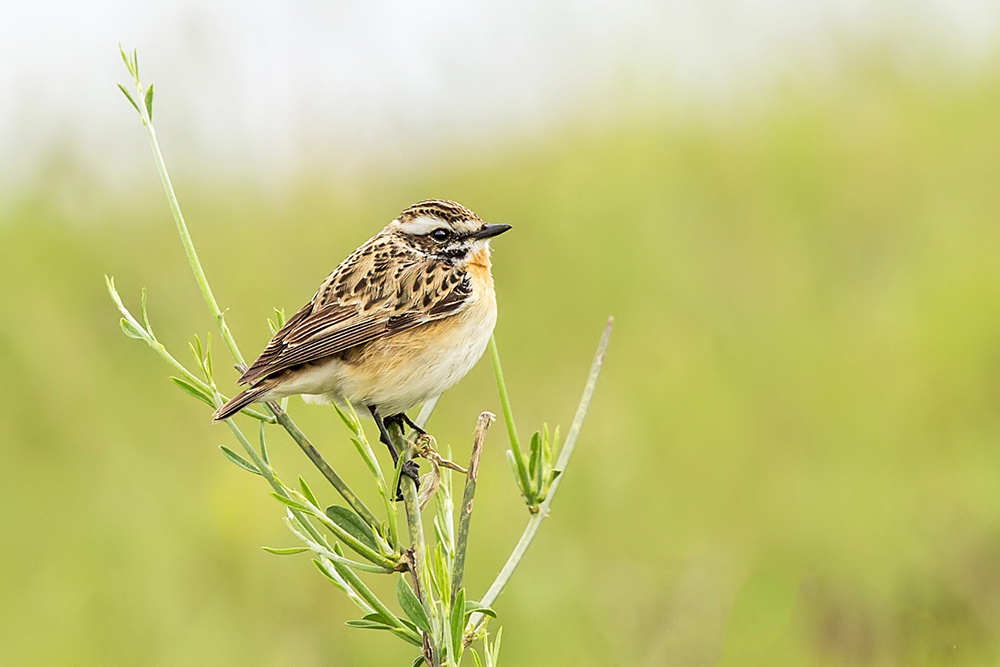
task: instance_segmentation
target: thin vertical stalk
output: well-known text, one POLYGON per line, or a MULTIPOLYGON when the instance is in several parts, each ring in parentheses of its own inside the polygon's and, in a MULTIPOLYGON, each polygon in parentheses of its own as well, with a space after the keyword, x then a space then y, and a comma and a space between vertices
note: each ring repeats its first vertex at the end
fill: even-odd
MULTIPOLYGON (((429 598, 430 590, 426 576, 425 560, 426 556, 426 547, 416 485, 407 475, 400 475, 399 482, 403 498, 410 541, 412 558, 411 567, 414 584, 414 590, 428 619, 434 619, 433 608, 429 598)), ((404 461, 410 461, 412 454, 412 449, 403 437, 398 424, 391 424, 388 429, 390 436, 404 461)), ((429 642, 431 667, 438 667, 438 661, 435 638, 431 635, 429 642)))
MULTIPOLYGON (((564 475, 559 474, 552 483, 547 497, 541 504, 537 513, 532 515, 517 544, 498 575, 482 598, 481 603, 486 606, 491 606, 507 584, 534 538, 541 523, 549 514, 551 505, 564 475)), ((565 471, 574 450, 581 427, 588 410, 605 357, 613 324, 613 318, 609 318, 597 348, 591 367, 586 384, 570 429, 555 466, 556 471, 565 471)), ((484 619, 482 614, 474 613, 469 621, 474 627, 484 619)))
POLYGON ((521 449, 512 411, 505 383, 495 336, 491 335, 489 346, 493 368, 506 425, 518 475, 520 479, 522 489, 527 493, 531 487, 528 478, 527 469, 521 449))
MULTIPOLYGON (((149 109, 146 104, 135 104, 147 133, 157 169, 160 176, 172 215, 191 269, 208 308, 213 317, 231 355, 239 366, 245 366, 245 361, 219 307, 206 276, 184 218, 157 140, 149 109)), ((327 479, 369 526, 376 527, 379 523, 372 513, 312 445, 304 434, 275 401, 267 404, 274 416, 327 479)), ((139 100, 145 100, 146 91, 140 82, 135 62, 125 60, 132 76, 139 100)))
POLYGON ((453 569, 451 596, 452 605, 454 604, 463 581, 469 531, 480 461, 487 429, 495 417, 492 413, 484 412, 479 416, 476 427, 473 446, 464 489, 456 546, 456 551, 453 569))

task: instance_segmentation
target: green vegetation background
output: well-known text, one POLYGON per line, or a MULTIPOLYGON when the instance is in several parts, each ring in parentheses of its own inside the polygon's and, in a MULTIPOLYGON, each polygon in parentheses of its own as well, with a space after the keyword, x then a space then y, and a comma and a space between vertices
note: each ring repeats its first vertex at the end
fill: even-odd
MULTIPOLYGON (((516 229, 494 243, 501 315, 497 332, 519 423, 526 433, 545 419, 567 425, 606 314, 618 318, 605 373, 553 516, 501 601, 505 665, 996 665, 1000 647, 1000 69, 963 78, 871 64, 819 84, 789 85, 752 102, 705 114, 639 113, 610 122, 586 122, 500 153, 456 152, 435 165, 340 181, 316 168, 277 193, 234 174, 210 174, 171 159, 170 136, 161 138, 207 272, 246 353, 261 349, 271 306, 297 309, 338 261, 408 204, 426 197, 450 197, 516 229)), ((155 329, 177 353, 212 326, 189 274, 150 160, 139 191, 102 187, 67 153, 2 207, 0 222, 0 535, 0 663, 7 665, 404 665, 413 651, 387 637, 344 627, 355 611, 303 558, 269 556, 258 547, 292 544, 262 483, 226 462, 217 449, 230 435, 210 422, 207 408, 173 388, 164 365, 143 346, 122 336, 102 276, 110 273, 131 306, 146 285, 155 329)), ((487 443, 467 578, 473 596, 489 583, 526 520, 503 457, 505 428, 498 422, 487 443)), ((431 429, 464 458, 478 411, 499 409, 488 366, 482 363, 440 406, 431 429)), ((295 401, 291 409, 330 460, 356 480, 363 474, 334 412, 295 401)), ((286 436, 274 430, 272 449, 280 472, 305 471, 316 489, 324 488, 286 436)), ((120 142, 144 142, 138 123, 123 125, 120 142)))

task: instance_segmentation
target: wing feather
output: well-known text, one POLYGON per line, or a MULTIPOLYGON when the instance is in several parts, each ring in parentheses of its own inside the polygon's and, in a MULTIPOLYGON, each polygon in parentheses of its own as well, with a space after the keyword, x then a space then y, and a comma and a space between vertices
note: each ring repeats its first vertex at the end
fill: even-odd
POLYGON ((391 243, 376 237, 343 262, 324 282, 311 301, 296 313, 275 335, 258 358, 239 379, 241 383, 253 384, 291 367, 341 353, 347 350, 458 313, 467 302, 472 293, 470 279, 463 269, 412 255, 401 257, 391 243))

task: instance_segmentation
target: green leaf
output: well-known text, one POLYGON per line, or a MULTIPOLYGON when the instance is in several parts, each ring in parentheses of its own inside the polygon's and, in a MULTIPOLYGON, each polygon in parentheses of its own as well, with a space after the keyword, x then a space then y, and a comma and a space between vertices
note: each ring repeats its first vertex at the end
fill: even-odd
POLYGON ((122 46, 119 42, 119 48, 122 59, 130 73, 132 73, 132 68, 127 55, 122 46))
POLYGON ((496 633, 492 649, 490 652, 490 664, 495 667, 498 662, 498 659, 502 634, 502 628, 499 628, 496 633))
POLYGON ((425 663, 425 660, 422 654, 412 663, 411 667, 419 667, 425 663))
POLYGON ((206 333, 205 363, 205 367, 207 379, 211 382, 214 375, 212 356, 211 336, 211 332, 206 333))
MULTIPOLYGON (((402 623, 409 629, 415 633, 419 633, 419 630, 415 624, 409 620, 405 618, 397 618, 397 620, 402 623)), ((377 614, 370 614, 364 617, 369 620, 380 620, 380 622, 385 622, 385 619, 376 613, 377 614), (376 616, 380 618, 372 618, 376 616)))
POLYGON ((123 84, 119 83, 117 85, 122 92, 135 109, 135 110, 141 114, 140 108, 130 93, 123 84))
POLYGON ((507 450, 506 455, 509 464, 519 490, 524 497, 530 502, 531 494, 531 490, 524 486, 514 454, 512 450, 507 450))
POLYGON ((345 623, 347 626, 364 629, 393 630, 394 627, 381 622, 360 619, 358 620, 350 620, 345 623))
POLYGON ((543 470, 542 436, 540 432, 536 431, 532 436, 530 443, 529 477, 533 479, 535 485, 534 489, 536 492, 541 489, 543 470))
POLYGON ((319 560, 314 558, 312 561, 319 571, 338 588, 346 592, 349 591, 345 584, 333 576, 319 560))
POLYGON ((452 608, 450 622, 451 628, 452 656, 456 664, 458 664, 462 651, 464 637, 465 617, 465 588, 459 590, 452 608))
POLYGON ((345 507, 335 505, 331 505, 325 509, 326 516, 337 525, 359 541, 377 552, 379 551, 374 535, 370 527, 352 510, 345 507))
POLYGON ((400 628, 393 628, 392 631, 394 635, 410 644, 419 648, 422 648, 422 642, 419 636, 407 630, 400 628))
POLYGON ((265 436, 265 424, 262 420, 260 424, 259 438, 261 457, 265 464, 269 464, 268 452, 267 451, 265 436))
POLYGON ((397 581, 397 598, 401 607, 404 612, 414 623, 420 629, 429 633, 431 632, 429 621, 423 608, 417 596, 406 582, 404 578, 400 577, 397 581))
POLYGON ((359 429, 353 418, 349 415, 338 405, 336 401, 333 401, 332 403, 338 415, 343 422, 352 433, 358 433, 359 429))
POLYGON ((274 308, 275 320, 267 319, 271 334, 274 335, 283 327, 286 322, 286 317, 283 309, 274 308))
POLYGON ((145 105, 150 122, 152 122, 153 112, 153 84, 150 84, 146 92, 145 97, 145 105))
POLYGON ((184 379, 172 376, 170 379, 181 389, 186 393, 214 408, 216 407, 211 397, 203 390, 184 379))
POLYGON ((281 503, 291 508, 307 514, 312 514, 312 510, 305 506, 291 499, 274 492, 270 495, 281 503))
POLYGON ((472 655, 475 667, 483 667, 480 659, 477 652, 473 649, 469 648, 472 655))
POLYGON ((300 475, 298 480, 301 492, 312 504, 318 507, 319 504, 316 498, 311 489, 308 485, 304 478, 300 475))
POLYGON ((142 330, 126 318, 120 318, 120 326, 124 334, 128 337, 134 339, 144 340, 148 337, 142 330))
POLYGON ((147 309, 147 293, 146 288, 143 287, 141 291, 140 304, 140 313, 146 330, 151 337, 155 338, 149 320, 147 309))
POLYGON ((304 547, 278 548, 266 547, 266 546, 261 548, 269 553, 276 555, 291 555, 309 551, 311 549, 304 547))
POLYGON ((262 473, 255 465, 227 447, 223 446, 219 446, 223 454, 233 463, 243 469, 254 474, 260 475, 262 473))
POLYGON ((498 618, 496 613, 492 608, 482 605, 479 601, 470 600, 465 602, 465 607, 464 612, 466 616, 470 615, 477 612, 493 618, 498 618))

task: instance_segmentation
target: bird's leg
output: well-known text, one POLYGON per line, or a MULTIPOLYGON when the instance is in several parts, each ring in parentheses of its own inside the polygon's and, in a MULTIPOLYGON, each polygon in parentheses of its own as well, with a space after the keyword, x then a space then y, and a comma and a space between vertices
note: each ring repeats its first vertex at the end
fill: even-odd
MULTIPOLYGON (((388 448, 393 461, 394 467, 398 464, 399 455, 395 448, 389 435, 385 421, 378 412, 376 406, 367 406, 379 429, 380 435, 380 441, 384 443, 388 448)), ((419 468, 416 462, 411 460, 404 463, 402 467, 401 472, 412 479, 419 489, 419 468)), ((402 495, 400 490, 397 485, 397 495, 396 500, 402 500, 402 495)), ((394 422, 395 416, 389 419, 390 423, 394 422)))
POLYGON ((404 423, 419 434, 422 435, 427 435, 426 431, 407 416, 405 412, 402 412, 392 416, 388 419, 391 421, 397 420, 402 423, 404 423))

